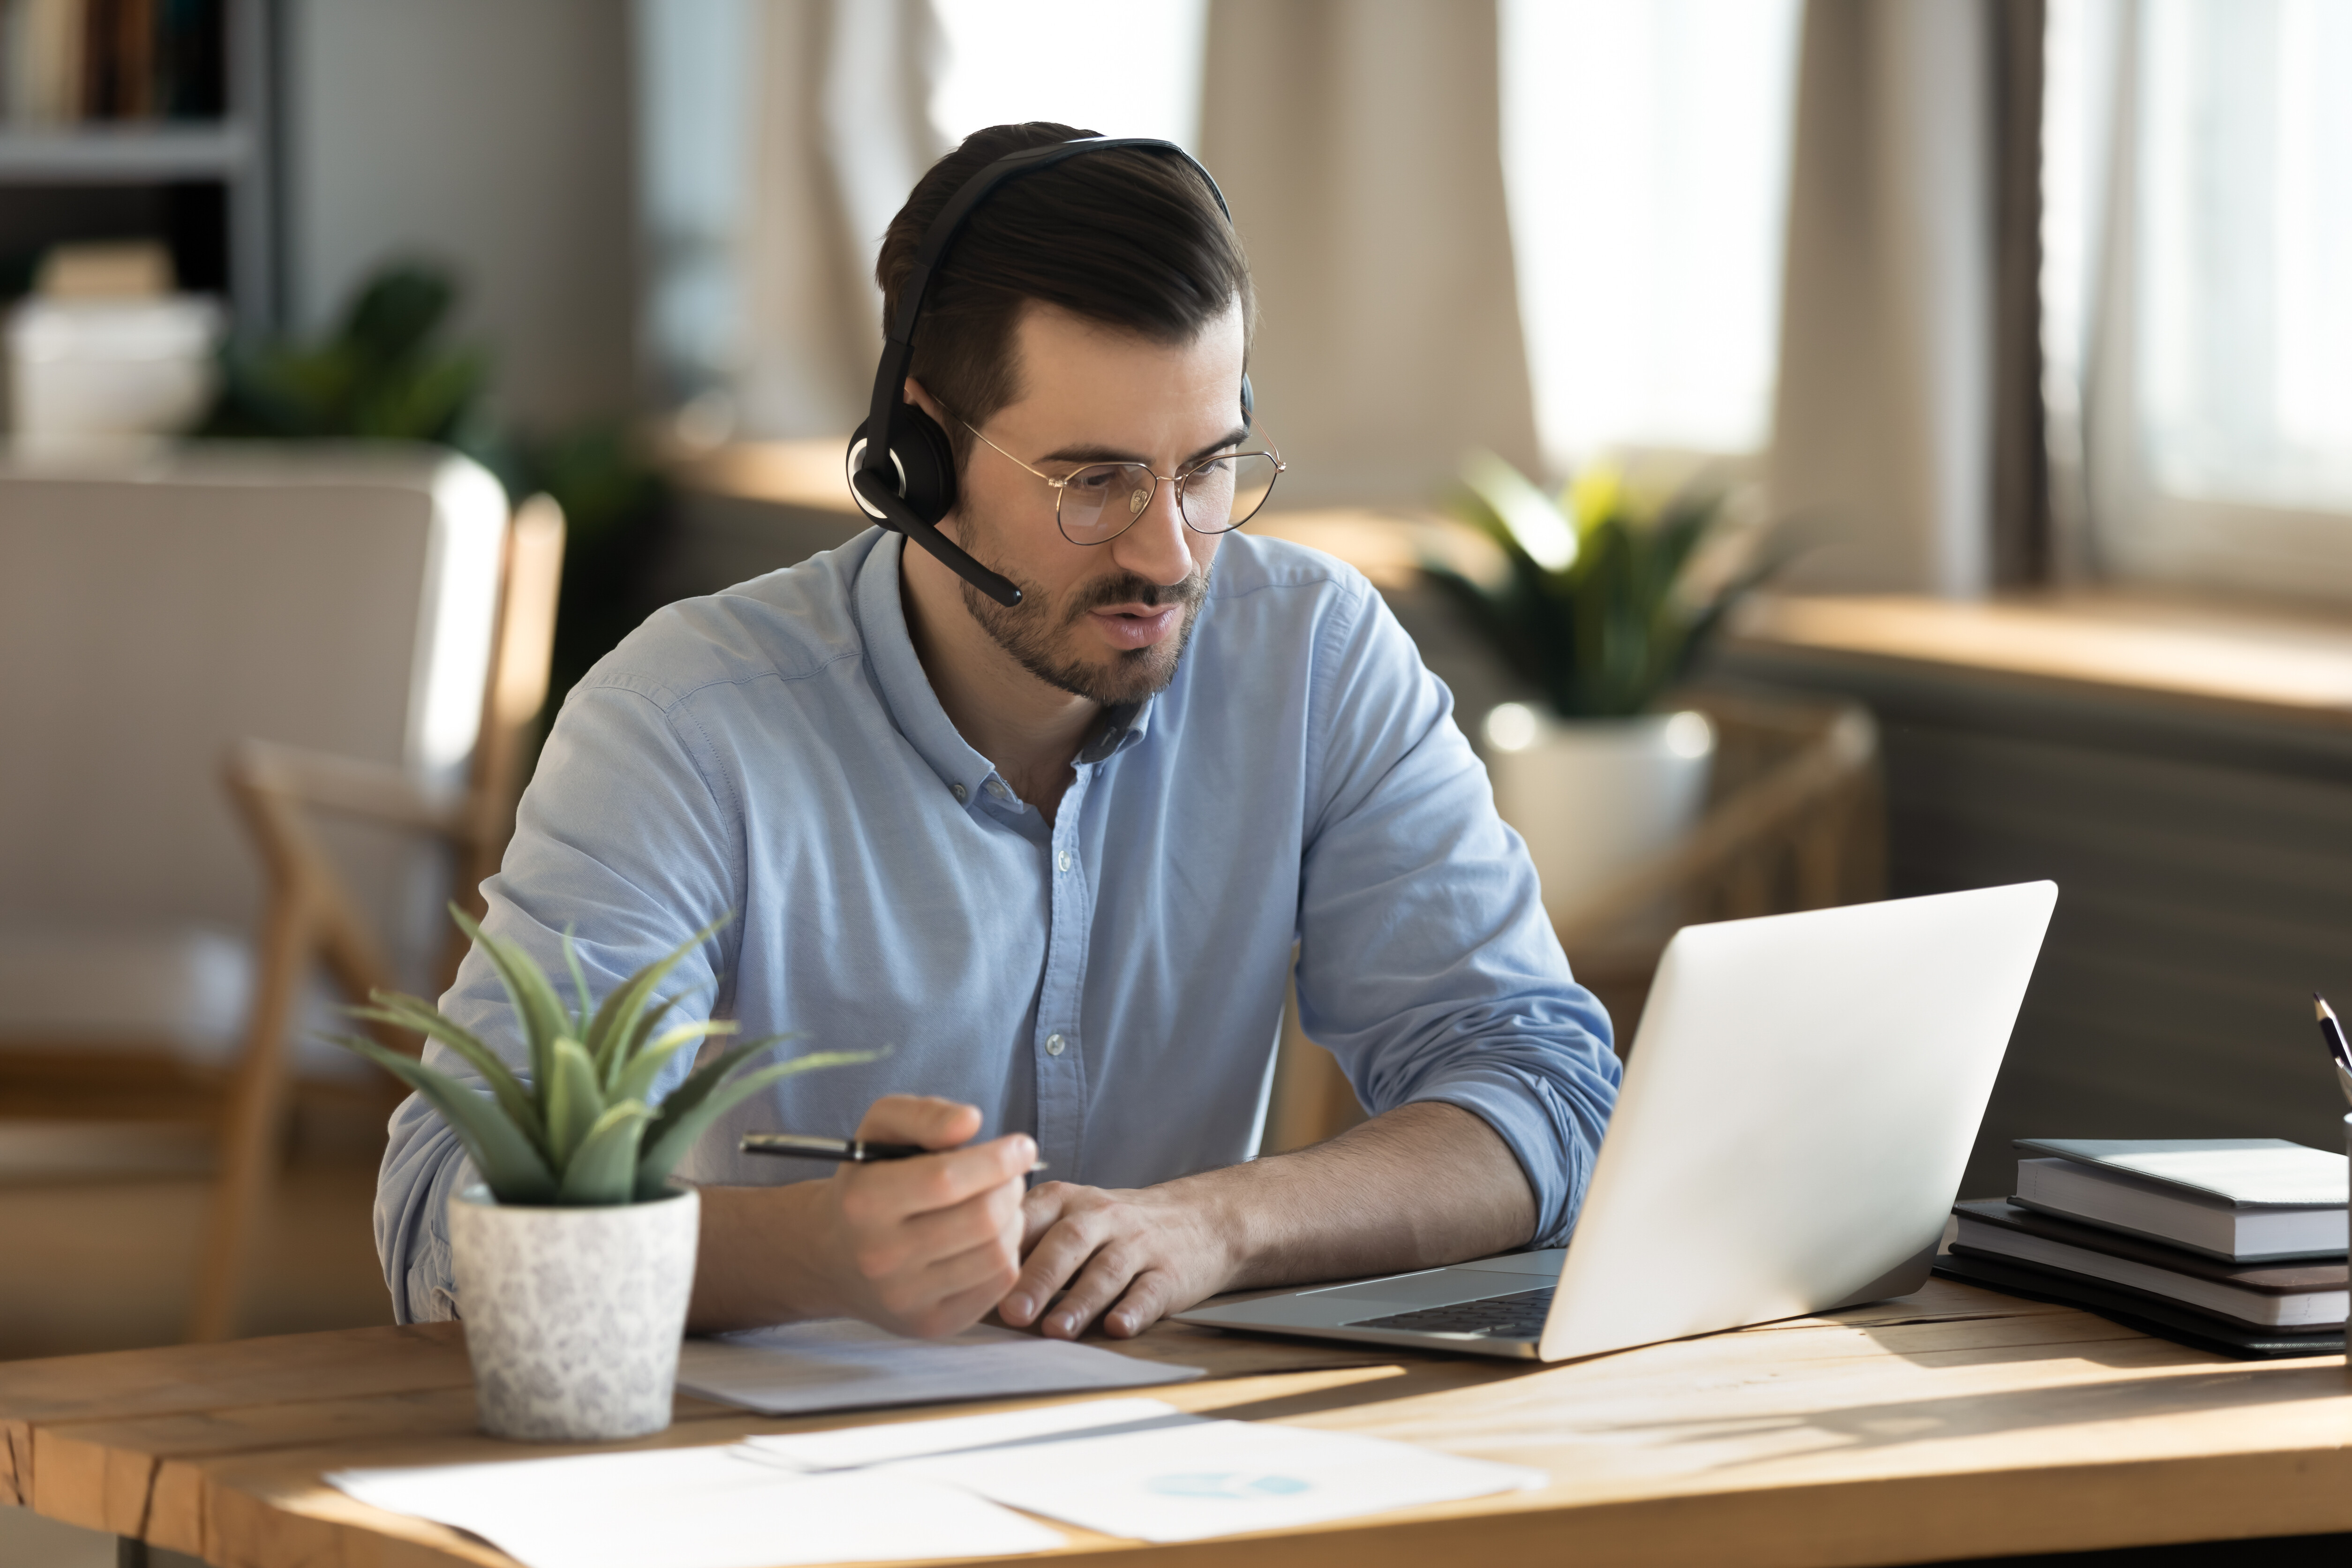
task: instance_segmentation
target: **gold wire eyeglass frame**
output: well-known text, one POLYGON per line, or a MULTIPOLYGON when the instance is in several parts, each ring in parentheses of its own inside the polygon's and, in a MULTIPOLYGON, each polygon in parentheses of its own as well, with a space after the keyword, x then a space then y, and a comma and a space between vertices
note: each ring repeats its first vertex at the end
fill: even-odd
POLYGON ((1110 462, 1086 465, 1060 479, 1042 472, 994 444, 967 420, 957 421, 983 444, 1055 489, 1056 524, 1066 540, 1083 548, 1109 543, 1133 527, 1155 499, 1159 483, 1164 480, 1174 486, 1178 515, 1187 528, 1207 536, 1236 530, 1262 510, 1273 489, 1272 481, 1251 511, 1231 520, 1222 528, 1202 528, 1186 514, 1182 504, 1185 480, 1217 463, 1262 456, 1274 464, 1276 482, 1287 467, 1273 448, 1220 454, 1203 459, 1177 475, 1161 476, 1139 462, 1110 462), (1081 541, 1071 538, 1063 523, 1061 507, 1068 488, 1084 475, 1104 469, 1118 470, 1138 468, 1151 479, 1151 488, 1141 503, 1132 508, 1127 523, 1098 539, 1081 541))

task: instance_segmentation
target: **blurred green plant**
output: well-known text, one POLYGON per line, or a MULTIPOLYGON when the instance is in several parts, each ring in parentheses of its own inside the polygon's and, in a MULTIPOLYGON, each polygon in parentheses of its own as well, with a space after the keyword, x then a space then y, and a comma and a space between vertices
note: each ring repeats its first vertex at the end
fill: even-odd
POLYGON ((1427 577, 1459 605, 1513 674, 1537 689, 1561 718, 1623 717, 1643 712, 1689 671, 1737 603, 1782 564, 1786 557, 1764 553, 1707 583, 1692 568, 1725 525, 1726 498, 1721 490, 1690 484, 1657 500, 1637 495, 1616 468, 1592 465, 1555 500, 1500 457, 1480 452, 1466 461, 1452 512, 1499 546, 1502 569, 1490 580, 1478 580, 1440 562, 1424 562, 1427 577))
POLYGON ((446 347, 436 342, 457 298, 457 285, 446 272, 424 264, 401 264, 378 271, 363 284, 331 332, 311 343, 280 340, 250 345, 230 344, 221 354, 220 390, 198 436, 289 438, 403 439, 442 443, 479 457, 492 443, 481 409, 489 370, 488 357, 477 349, 446 347))
POLYGON ((655 607, 643 590, 670 500, 668 487, 619 417, 593 420, 544 435, 503 432, 488 411, 490 357, 478 347, 443 341, 461 290, 453 274, 428 262, 388 265, 364 279, 332 331, 312 342, 281 340, 255 346, 231 344, 222 355, 220 392, 196 435, 214 437, 425 441, 447 446, 482 462, 500 479, 513 501, 543 490, 565 513, 566 542, 550 695, 551 711, 577 679, 655 607))
POLYGON ((363 1037, 340 1036, 336 1041, 411 1084, 444 1117, 500 1204, 601 1207, 663 1198, 674 1165, 718 1119, 753 1093, 805 1070, 875 1060, 876 1051, 815 1052, 734 1077, 736 1068, 790 1036, 774 1036, 731 1047, 655 1101, 652 1087, 672 1060, 709 1037, 733 1034, 739 1026, 720 1019, 687 1023, 654 1033, 679 998, 655 999, 656 989, 681 960, 725 921, 712 922, 671 952, 636 971, 599 1005, 593 1004, 568 931, 562 945, 576 1006, 519 945, 488 935, 453 903, 451 916, 497 970, 525 1037, 530 1078, 522 1079, 477 1037, 421 997, 380 990, 371 994, 372 1006, 345 1009, 351 1015, 440 1040, 480 1076, 488 1092, 363 1037))
POLYGON ((668 480, 643 456, 639 443, 623 421, 588 422, 539 439, 518 441, 499 455, 498 470, 512 496, 545 491, 564 512, 567 531, 550 689, 551 711, 572 685, 657 606, 648 591, 672 499, 668 480))

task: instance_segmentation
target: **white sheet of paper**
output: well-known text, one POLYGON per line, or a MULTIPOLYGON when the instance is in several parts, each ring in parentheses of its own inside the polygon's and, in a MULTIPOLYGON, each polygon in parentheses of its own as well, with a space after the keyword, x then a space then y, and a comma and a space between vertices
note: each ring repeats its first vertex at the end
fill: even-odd
POLYGON ((1146 1423, 1197 1422, 1163 1400, 1127 1398, 1060 1405, 1019 1411, 883 1424, 837 1430, 748 1438, 740 1447, 766 1461, 809 1472, 837 1470, 1049 1437, 1101 1435, 1133 1429, 1146 1423))
POLYGON ((776 1415, 857 1408, 1161 1385, 1200 1378, 1203 1370, 1150 1363, 1075 1342, 1046 1340, 981 1324, 942 1342, 905 1339, 860 1321, 843 1319, 784 1325, 684 1342, 677 1386, 698 1395, 776 1415))
POLYGON ((774 1461, 811 1468, 866 1462, 871 1469, 824 1472, 903 1475, 957 1485, 1006 1504, 1111 1534, 1163 1542, 1292 1527, 1424 1504, 1537 1488, 1549 1483, 1546 1474, 1365 1436, 1186 1415, 1156 1400, 1123 1400, 1051 1407, 1047 1410, 862 1428, 857 1431, 752 1439, 745 1446, 774 1461))
POLYGON ((1059 1533, 957 1488, 875 1470, 803 1476, 745 1459, 729 1447, 698 1447, 425 1468, 346 1470, 324 1478, 341 1491, 373 1506, 436 1521, 478 1534, 530 1568, 780 1568, 787 1564, 1007 1554, 1054 1550, 1066 1543, 1059 1533))

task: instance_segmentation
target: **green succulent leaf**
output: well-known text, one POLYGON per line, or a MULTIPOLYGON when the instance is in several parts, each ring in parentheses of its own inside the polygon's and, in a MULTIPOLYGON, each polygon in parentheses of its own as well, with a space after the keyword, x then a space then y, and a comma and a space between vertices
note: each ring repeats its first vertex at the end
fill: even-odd
POLYGON ((666 1119, 674 1119, 693 1110, 733 1069, 756 1054, 793 1037, 780 1035, 736 1044, 696 1069, 665 1097, 657 1109, 656 1124, 648 1136, 658 1136, 666 1119))
POLYGON ((618 1034, 611 1050, 609 1074, 615 1079, 632 1065, 667 1016, 680 1005, 682 995, 660 999, 657 1004, 646 1008, 618 1034))
POLYGON ((370 993, 373 1006, 343 1009, 351 1016, 390 1024, 442 1041, 483 1077, 500 1110, 545 1153, 545 1136, 534 1100, 510 1069, 483 1041, 420 998, 402 994, 379 990, 370 993))
POLYGON ((719 1082, 725 1069, 748 1052, 775 1042, 768 1039, 737 1050, 701 1069, 665 1100, 647 1131, 638 1163, 635 1193, 640 1202, 659 1196, 675 1164, 718 1119, 750 1096, 782 1079, 816 1068, 870 1062, 887 1053, 884 1050, 811 1053, 744 1075, 729 1082, 719 1082), (679 1105, 690 1089, 695 1091, 688 1104, 679 1105))
POLYGON ((652 1114, 643 1102, 630 1099, 608 1107, 592 1126, 564 1168, 557 1202, 566 1205, 608 1205, 630 1203, 635 1192, 641 1140, 652 1114))
POLYGON ((1462 608, 1517 679, 1543 693, 1554 711, 1571 717, 1622 716, 1646 710, 1688 668, 1720 627, 1724 612, 1785 561, 1785 555, 1701 595, 1688 591, 1689 568, 1723 516, 1723 495, 1702 486, 1691 486, 1660 504, 1640 499, 1607 468, 1590 470, 1563 502, 1554 503, 1502 458, 1477 453, 1465 462, 1454 514, 1496 543, 1504 562, 1499 581, 1475 582, 1434 562, 1423 563, 1426 576, 1462 608))
POLYGON ((351 1016, 438 1039, 481 1076, 487 1095, 463 1080, 361 1036, 336 1037, 338 1042, 405 1081, 442 1115, 500 1202, 521 1204, 614 1205, 662 1198, 671 1167, 720 1115, 774 1081, 814 1068, 870 1061, 887 1051, 814 1053, 731 1079, 748 1058, 791 1037, 776 1036, 731 1047, 688 1077, 655 1109, 652 1086, 681 1053, 740 1026, 725 1018, 685 1022, 655 1033, 678 998, 650 1005, 655 987, 688 952, 726 923, 715 921, 677 949, 638 970, 598 1007, 593 1005, 583 965, 567 928, 562 951, 579 1007, 568 1008, 546 973, 520 945, 492 937, 453 904, 452 918, 497 970, 511 1002, 530 1058, 528 1080, 478 1037, 421 998, 396 992, 374 991, 369 1006, 345 1009, 351 1016))
POLYGON ((641 1045, 644 1037, 635 1030, 656 986, 685 957, 729 922, 732 916, 722 915, 699 930, 661 959, 640 969, 607 997, 588 1025, 582 1041, 594 1060, 601 1081, 612 1082, 625 1065, 625 1050, 641 1045))
POLYGON ((607 1108, 598 1085, 593 1061, 580 1043, 566 1037, 556 1039, 551 1051, 551 1071, 544 1095, 548 1143, 556 1170, 562 1171, 607 1108))
POLYGON ((573 1025, 567 1032, 576 1038, 584 1039, 593 1009, 583 969, 579 960, 573 938, 573 927, 568 923, 563 933, 562 947, 562 954, 574 986, 578 1005, 572 1014, 573 1025))
POLYGON ((552 1044, 568 1034, 569 1019, 553 987, 537 963, 520 947, 488 934, 459 907, 452 902, 449 912, 468 939, 484 952, 499 973, 524 1030, 530 1058, 532 1085, 541 1105, 552 1143, 553 1120, 545 1115, 546 1098, 552 1069, 552 1044))
POLYGON ((614 1102, 630 1099, 650 1101, 652 1086, 667 1064, 682 1049, 709 1037, 735 1033, 740 1026, 730 1020, 709 1020, 677 1026, 634 1056, 607 1093, 614 1102))
POLYGON ((415 1088, 442 1116, 472 1159, 491 1192, 503 1203, 542 1204, 555 1201, 560 1185, 534 1143, 493 1101, 446 1074, 364 1037, 345 1036, 337 1042, 381 1066, 415 1088))
POLYGON ((1580 543, 1576 525, 1551 499, 1524 477, 1516 467, 1491 453, 1476 452, 1464 461, 1463 479, 1483 507, 1491 532, 1546 573, 1566 571, 1576 562, 1580 543))

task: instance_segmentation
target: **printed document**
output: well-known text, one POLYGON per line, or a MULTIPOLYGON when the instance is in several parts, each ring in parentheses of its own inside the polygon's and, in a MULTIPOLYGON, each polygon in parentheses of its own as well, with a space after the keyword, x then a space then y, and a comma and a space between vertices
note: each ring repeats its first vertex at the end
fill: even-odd
POLYGON ((775 1415, 914 1404, 951 1402, 1169 1384, 1201 1378, 1203 1370, 1150 1363, 1073 1342, 1046 1340, 982 1324, 941 1342, 907 1339, 857 1321, 845 1319, 792 1324, 684 1342, 677 1386, 693 1394, 775 1415))
POLYGON ((478 1535, 530 1568, 774 1568, 804 1563, 1007 1554, 1053 1551, 1066 1543, 1060 1533, 958 1488, 875 1471, 803 1476, 744 1459, 736 1449, 707 1447, 422 1468, 345 1470, 324 1478, 340 1490, 371 1506, 436 1521, 478 1535))
POLYGON ((1158 1400, 1127 1399, 1055 1406, 1041 1410, 750 1439, 744 1450, 813 1475, 898 1475, 959 1486, 1000 1502, 1107 1533, 1161 1542, 1295 1527, 1430 1503, 1538 1488, 1549 1481, 1542 1471, 1470 1459, 1385 1440, 1273 1424, 1223 1421, 1186 1415, 1158 1400))

